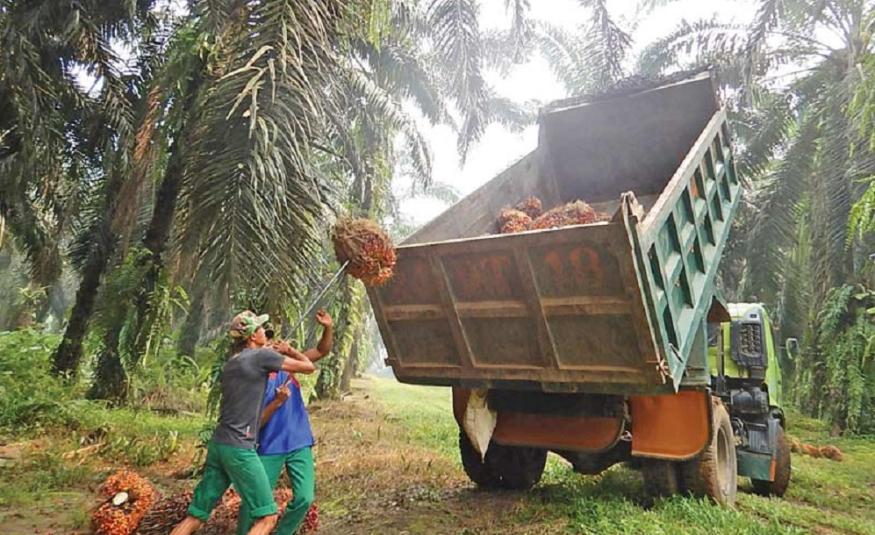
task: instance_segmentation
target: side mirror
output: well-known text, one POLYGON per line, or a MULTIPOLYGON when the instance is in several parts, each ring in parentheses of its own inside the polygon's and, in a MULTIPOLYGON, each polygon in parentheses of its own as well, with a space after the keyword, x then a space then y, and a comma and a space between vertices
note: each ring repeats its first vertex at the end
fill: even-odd
POLYGON ((788 359, 792 361, 795 360, 795 356, 799 350, 799 344, 797 338, 788 338, 785 342, 785 347, 788 359))

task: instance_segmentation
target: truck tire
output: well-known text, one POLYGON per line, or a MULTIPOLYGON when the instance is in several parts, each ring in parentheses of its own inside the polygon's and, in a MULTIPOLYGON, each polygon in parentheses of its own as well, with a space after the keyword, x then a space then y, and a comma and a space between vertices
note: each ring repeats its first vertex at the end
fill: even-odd
MULTIPOLYGON (((499 488, 501 483, 501 478, 492 471, 492 467, 489 463, 482 460, 480 455, 474 448, 470 442, 464 430, 460 430, 459 439, 459 446, 461 458, 464 470, 470 479, 479 486, 485 488, 499 488)), ((492 450, 492 444, 488 449, 492 450)))
POLYGON ((710 442, 702 453, 692 460, 680 463, 681 488, 699 497, 707 497, 718 504, 731 507, 735 504, 737 491, 737 462, 734 433, 728 412, 722 402, 714 398, 712 416, 713 433, 710 442))
POLYGON ((509 446, 498 444, 493 441, 490 445, 487 454, 486 460, 490 467, 492 472, 499 475, 501 487, 512 490, 528 490, 540 481, 546 464, 547 450, 538 448, 518 446, 509 446))
POLYGON ((651 497, 667 497, 678 493, 680 489, 677 463, 669 461, 650 459, 642 459, 641 470, 644 483, 644 490, 647 495, 651 497))
POLYGON ((764 496, 771 496, 782 497, 788 488, 791 476, 791 451, 789 442, 786 437, 782 428, 779 427, 777 438, 777 453, 776 460, 775 477, 774 481, 751 479, 754 491, 758 494, 764 496))

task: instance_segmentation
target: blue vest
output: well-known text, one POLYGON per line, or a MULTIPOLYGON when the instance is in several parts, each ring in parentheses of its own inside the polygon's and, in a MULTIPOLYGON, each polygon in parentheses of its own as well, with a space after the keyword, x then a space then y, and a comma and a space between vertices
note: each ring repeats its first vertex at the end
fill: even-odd
MULTIPOLYGON (((273 455, 286 454, 299 449, 312 446, 314 441, 307 412, 302 395, 300 385, 292 375, 289 383, 290 395, 289 399, 278 408, 267 423, 260 431, 257 451, 259 455, 273 455)), ((265 392, 264 401, 265 406, 275 398, 277 389, 289 380, 289 374, 282 371, 269 374, 265 392)))

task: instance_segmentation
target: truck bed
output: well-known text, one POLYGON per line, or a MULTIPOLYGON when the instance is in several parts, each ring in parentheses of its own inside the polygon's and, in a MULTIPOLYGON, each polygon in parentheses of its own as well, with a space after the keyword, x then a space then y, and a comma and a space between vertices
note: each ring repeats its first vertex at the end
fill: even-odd
POLYGON ((568 105, 542 113, 539 148, 453 207, 401 245, 395 278, 386 286, 368 291, 394 373, 403 382, 472 387, 536 389, 551 392, 593 392, 641 394, 677 391, 713 294, 713 281, 739 195, 724 114, 718 106, 710 76, 700 76, 688 81, 613 100, 568 105), (613 215, 612 221, 509 235, 492 235, 498 210, 533 194, 539 196, 547 207, 580 198, 613 215))

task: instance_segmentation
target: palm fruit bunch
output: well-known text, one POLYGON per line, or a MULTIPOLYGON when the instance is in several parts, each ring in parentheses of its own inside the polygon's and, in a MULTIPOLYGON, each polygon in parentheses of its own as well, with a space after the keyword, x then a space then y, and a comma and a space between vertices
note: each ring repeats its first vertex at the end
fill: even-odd
POLYGON ((92 512, 92 525, 97 535, 129 535, 136 530, 140 522, 157 498, 157 492, 148 480, 129 470, 121 470, 111 475, 101 486, 99 493, 107 499, 92 512))
POLYGON ((338 221, 334 228, 331 236, 337 260, 342 264, 349 262, 346 272, 350 275, 361 280, 368 286, 380 286, 389 281, 393 275, 397 258, 394 246, 386 233, 373 221, 366 219, 359 219, 343 218, 338 221))
POLYGON ((507 234, 525 231, 529 229, 532 223, 532 218, 524 212, 520 210, 512 208, 504 208, 499 215, 498 222, 499 232, 502 234, 507 234))
POLYGON ((533 221, 531 228, 534 230, 540 230, 582 224, 589 224, 597 221, 597 215, 595 211, 588 203, 578 200, 549 210, 533 221))
POLYGON ((298 531, 299 534, 312 533, 318 531, 319 527, 319 513, 317 505, 315 503, 311 505, 306 514, 302 524, 298 531))
POLYGON ((515 206, 516 209, 526 214, 533 220, 542 215, 543 211, 542 203, 540 199, 534 196, 531 196, 526 199, 515 206))
POLYGON ((141 521, 136 531, 136 535, 163 535, 170 532, 174 526, 183 520, 187 515, 187 510, 193 495, 193 491, 190 490, 165 497, 157 501, 149 510, 141 521))

